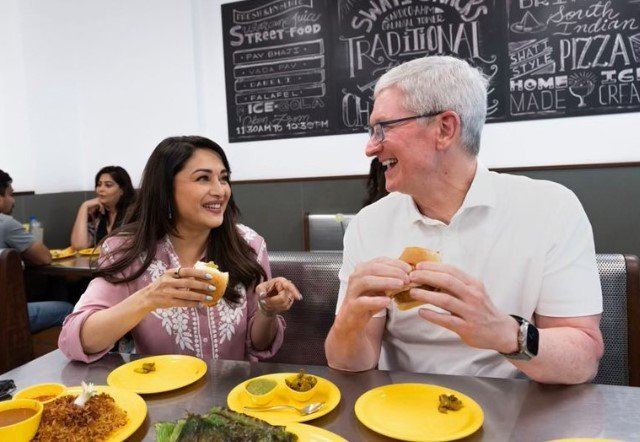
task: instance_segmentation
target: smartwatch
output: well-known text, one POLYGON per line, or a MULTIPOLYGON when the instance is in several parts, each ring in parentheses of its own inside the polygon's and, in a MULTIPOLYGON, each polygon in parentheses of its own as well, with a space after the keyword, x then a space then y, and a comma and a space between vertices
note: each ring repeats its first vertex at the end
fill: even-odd
POLYGON ((535 326, 525 319, 516 315, 510 315, 519 323, 518 338, 518 351, 509 354, 501 353, 505 357, 516 360, 530 360, 538 354, 539 336, 538 330, 535 326))

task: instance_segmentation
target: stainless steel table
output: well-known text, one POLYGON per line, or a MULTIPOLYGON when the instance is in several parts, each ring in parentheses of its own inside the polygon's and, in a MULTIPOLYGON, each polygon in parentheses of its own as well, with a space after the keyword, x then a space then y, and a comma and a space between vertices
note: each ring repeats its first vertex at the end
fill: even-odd
MULTIPOLYGON (((577 386, 550 386, 519 379, 476 378, 463 376, 432 375, 372 370, 360 373, 344 373, 322 366, 303 366, 284 364, 215 360, 208 363, 209 368, 205 377, 191 385, 175 391, 143 396, 148 406, 148 414, 144 423, 129 440, 155 440, 153 425, 158 420, 173 420, 183 416, 186 410, 202 414, 213 406, 225 406, 227 395, 234 386, 248 378, 274 372, 292 372, 304 367, 307 372, 326 378, 338 386, 342 395, 340 404, 331 413, 306 423, 327 429, 351 441, 386 441, 393 440, 377 434, 359 423, 353 409, 356 399, 366 391, 377 386, 395 383, 424 383, 440 385, 457 390, 475 399, 484 410, 485 420, 482 428, 464 440, 497 442, 504 441, 540 442, 563 437, 600 437, 640 442, 640 416, 637 411, 640 400, 640 388, 588 384, 577 386)), ((0 379, 13 379, 19 389, 41 382, 61 382, 67 385, 79 385, 82 380, 104 386, 108 374, 116 367, 141 356, 124 354, 109 354, 93 364, 69 362, 60 351, 55 351, 2 375, 0 379)))

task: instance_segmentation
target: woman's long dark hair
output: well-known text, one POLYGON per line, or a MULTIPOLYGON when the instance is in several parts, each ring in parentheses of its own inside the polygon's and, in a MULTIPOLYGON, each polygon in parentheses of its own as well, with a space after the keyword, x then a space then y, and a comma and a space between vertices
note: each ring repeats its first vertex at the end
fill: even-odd
MULTIPOLYGON (((117 235, 126 236, 122 246, 111 252, 115 259, 114 263, 100 268, 97 274, 112 283, 125 283, 137 279, 149 266, 155 257, 157 242, 169 234, 177 236, 175 213, 174 177, 181 171, 197 149, 209 149, 220 157, 230 176, 231 171, 226 155, 220 146, 207 138, 196 136, 169 137, 160 143, 152 153, 145 167, 138 195, 125 221, 125 225, 113 232, 111 236, 117 235), (141 256, 145 257, 142 266, 128 277, 119 277, 121 273, 139 260, 141 256)), ((224 214, 222 225, 211 230, 207 241, 205 261, 214 260, 222 271, 229 271, 229 284, 224 296, 227 301, 233 303, 239 301, 241 296, 236 289, 238 282, 248 288, 267 278, 263 267, 256 261, 256 253, 241 236, 236 225, 239 214, 232 192, 224 214)))
POLYGON ((116 216, 113 225, 114 228, 120 227, 123 223, 127 209, 133 201, 135 196, 135 191, 130 177, 126 170, 119 166, 106 166, 99 170, 95 177, 95 188, 97 188, 100 178, 104 174, 108 174, 119 186, 123 192, 116 205, 116 216))
POLYGON ((376 157, 371 161, 369 174, 366 186, 367 188, 367 196, 363 203, 363 207, 373 203, 387 195, 389 193, 386 189, 385 168, 376 157))

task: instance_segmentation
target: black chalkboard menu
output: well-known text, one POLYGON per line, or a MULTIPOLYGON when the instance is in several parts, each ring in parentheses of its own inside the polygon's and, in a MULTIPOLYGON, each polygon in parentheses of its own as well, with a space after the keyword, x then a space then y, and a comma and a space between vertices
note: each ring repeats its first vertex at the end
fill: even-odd
POLYGON ((338 0, 335 19, 338 24, 334 70, 336 74, 333 78, 339 93, 341 119, 339 125, 339 132, 361 131, 363 125, 368 124, 368 117, 373 104, 373 88, 378 78, 386 71, 411 59, 436 54, 448 54, 463 58, 482 70, 491 80, 488 103, 488 120, 505 119, 505 90, 507 57, 503 49, 505 38, 504 30, 495 24, 505 22, 503 0, 477 1, 361 1, 338 0))
POLYGON ((599 0, 595 1, 543 0, 519 0, 510 2, 508 30, 509 34, 509 117, 513 120, 636 111, 640 110, 640 2, 633 0, 599 0))
POLYGON ((333 105, 333 86, 328 80, 328 64, 327 46, 330 39, 326 2, 322 0, 266 0, 262 1, 248 1, 222 5, 227 96, 228 121, 230 141, 235 141, 330 134, 335 133, 335 113, 329 112, 333 105))
POLYGON ((229 137, 232 142, 239 141, 363 132, 373 106, 373 88, 378 78, 389 69, 413 58, 441 54, 453 55, 465 59, 485 73, 490 80, 487 122, 506 121, 640 111, 640 0, 399 0, 249 0, 222 5, 222 12, 229 137))

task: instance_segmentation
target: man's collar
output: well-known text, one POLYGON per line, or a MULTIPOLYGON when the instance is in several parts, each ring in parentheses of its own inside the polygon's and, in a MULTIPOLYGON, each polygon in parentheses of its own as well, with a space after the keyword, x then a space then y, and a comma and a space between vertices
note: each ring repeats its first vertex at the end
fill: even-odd
POLYGON ((477 162, 476 172, 473 181, 461 206, 457 213, 461 213, 464 209, 475 207, 495 207, 496 203, 496 197, 495 188, 491 177, 491 173, 478 159, 477 162))
MULTIPOLYGON (((491 176, 491 172, 477 159, 477 165, 474 177, 470 187, 461 206, 452 218, 452 221, 459 214, 468 209, 475 207, 495 207, 496 203, 496 197, 495 190, 491 176)), ((414 200, 408 195, 404 195, 407 200, 406 210, 408 211, 408 216, 411 222, 424 222, 430 225, 434 225, 445 224, 440 221, 432 219, 423 215, 419 210, 414 200)))

